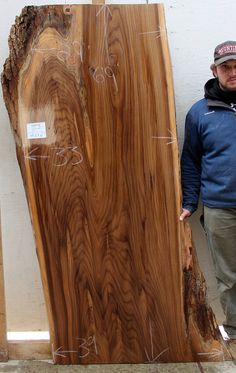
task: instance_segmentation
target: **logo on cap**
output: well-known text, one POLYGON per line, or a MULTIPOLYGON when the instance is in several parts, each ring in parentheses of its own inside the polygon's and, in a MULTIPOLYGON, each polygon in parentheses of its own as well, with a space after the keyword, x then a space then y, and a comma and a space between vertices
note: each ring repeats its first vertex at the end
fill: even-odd
POLYGON ((217 50, 217 53, 220 55, 222 55, 226 53, 232 53, 232 52, 236 53, 236 45, 227 45, 221 48, 222 49, 217 50))
POLYGON ((215 65, 218 65, 228 60, 232 59, 236 59, 236 41, 227 41, 223 43, 222 43, 217 46, 216 47, 214 53, 214 61, 215 65))

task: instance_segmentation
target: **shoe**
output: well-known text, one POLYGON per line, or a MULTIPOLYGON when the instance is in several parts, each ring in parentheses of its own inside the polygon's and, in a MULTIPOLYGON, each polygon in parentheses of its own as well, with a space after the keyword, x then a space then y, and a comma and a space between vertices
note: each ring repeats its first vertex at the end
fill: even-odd
POLYGON ((236 340, 236 327, 231 326, 227 325, 225 325, 223 324, 224 329, 231 341, 232 340, 236 340))

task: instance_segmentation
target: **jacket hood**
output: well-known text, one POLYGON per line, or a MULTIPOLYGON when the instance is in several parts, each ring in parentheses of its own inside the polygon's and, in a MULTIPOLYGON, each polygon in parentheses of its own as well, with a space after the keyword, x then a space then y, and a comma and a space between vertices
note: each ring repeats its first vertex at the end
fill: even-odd
POLYGON ((225 91, 220 88, 218 79, 217 78, 213 78, 209 80, 208 80, 205 85, 204 87, 205 97, 206 98, 214 100, 218 100, 230 105, 231 103, 235 104, 236 102, 236 91, 225 91))

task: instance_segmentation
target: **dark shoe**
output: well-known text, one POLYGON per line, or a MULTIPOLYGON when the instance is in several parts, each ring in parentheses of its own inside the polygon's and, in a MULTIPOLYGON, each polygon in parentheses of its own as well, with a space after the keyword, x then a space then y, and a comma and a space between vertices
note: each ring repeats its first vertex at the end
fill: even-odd
POLYGON ((236 340, 236 327, 229 326, 227 325, 223 325, 224 329, 228 335, 231 340, 236 340))

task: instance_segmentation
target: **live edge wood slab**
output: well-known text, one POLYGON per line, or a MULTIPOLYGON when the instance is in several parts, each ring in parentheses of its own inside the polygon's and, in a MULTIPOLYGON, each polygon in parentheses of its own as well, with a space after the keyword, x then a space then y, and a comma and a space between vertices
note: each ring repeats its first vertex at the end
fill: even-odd
POLYGON ((171 362, 207 360, 222 360, 228 356, 217 330, 214 315, 206 303, 204 279, 196 264, 188 227, 179 222, 180 202, 179 165, 171 69, 162 4, 146 5, 80 5, 25 7, 12 28, 9 39, 10 54, 5 64, 2 79, 3 92, 15 139, 17 155, 23 178, 31 215, 49 319, 53 361, 61 364, 171 362))

